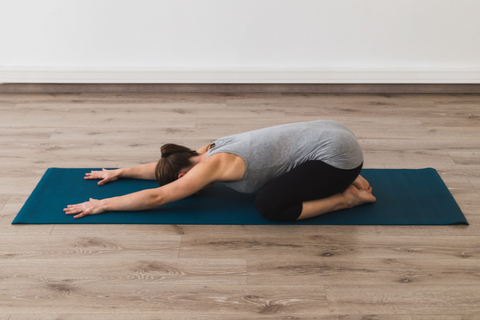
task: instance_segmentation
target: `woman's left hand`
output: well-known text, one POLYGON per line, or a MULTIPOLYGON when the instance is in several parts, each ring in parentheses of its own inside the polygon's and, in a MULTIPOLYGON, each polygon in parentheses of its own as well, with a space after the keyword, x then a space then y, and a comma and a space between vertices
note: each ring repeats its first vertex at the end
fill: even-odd
POLYGON ((68 205, 64 210, 65 214, 71 215, 74 214, 78 214, 73 217, 76 218, 80 218, 89 215, 99 214, 104 212, 106 211, 102 208, 102 204, 101 200, 98 200, 90 198, 90 200, 86 202, 78 204, 72 205, 68 205))

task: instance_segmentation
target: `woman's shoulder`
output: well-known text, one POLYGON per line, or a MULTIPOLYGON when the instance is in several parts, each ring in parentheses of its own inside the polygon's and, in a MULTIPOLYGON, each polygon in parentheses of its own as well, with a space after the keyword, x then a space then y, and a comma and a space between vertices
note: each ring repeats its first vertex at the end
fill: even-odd
POLYGON ((220 181, 233 181, 238 180, 242 178, 246 168, 246 164, 242 157, 231 153, 223 152, 219 152, 209 156, 205 161, 207 167, 214 171, 218 172, 220 181))
POLYGON ((243 163, 243 159, 239 156, 235 154, 227 152, 219 152, 211 154, 207 157, 206 157, 204 162, 214 164, 220 166, 224 166, 222 165, 228 166, 240 161, 240 159, 243 163))

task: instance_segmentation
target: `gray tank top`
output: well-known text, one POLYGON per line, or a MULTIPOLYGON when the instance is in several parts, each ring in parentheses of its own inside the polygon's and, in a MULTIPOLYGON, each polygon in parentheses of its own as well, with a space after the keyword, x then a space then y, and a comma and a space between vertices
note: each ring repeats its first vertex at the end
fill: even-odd
POLYGON ((245 161, 246 169, 242 179, 224 184, 239 192, 252 193, 261 189, 268 181, 285 173, 307 161, 314 160, 320 160, 336 168, 343 169, 354 169, 363 163, 363 154, 360 146, 354 134, 344 125, 335 121, 319 120, 316 121, 286 124, 247 132, 224 137, 214 141, 211 148, 207 153, 207 157, 217 153, 231 153, 239 156, 245 161))

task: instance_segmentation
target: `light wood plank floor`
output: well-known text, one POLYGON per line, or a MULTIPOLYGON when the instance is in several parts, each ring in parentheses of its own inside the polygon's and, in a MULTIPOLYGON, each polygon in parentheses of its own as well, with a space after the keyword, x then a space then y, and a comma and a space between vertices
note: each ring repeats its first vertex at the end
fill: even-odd
POLYGON ((402 94, 130 94, 0 94, 0 320, 107 319, 234 319, 301 319, 472 320, 480 317, 480 95, 402 94), (366 168, 436 168, 439 172, 469 221, 471 226, 223 226, 153 225, 10 225, 12 221, 48 167, 105 167, 128 166, 157 161, 161 144, 173 142, 196 148, 222 136, 278 124, 329 118, 343 122, 355 132, 364 150, 366 168))

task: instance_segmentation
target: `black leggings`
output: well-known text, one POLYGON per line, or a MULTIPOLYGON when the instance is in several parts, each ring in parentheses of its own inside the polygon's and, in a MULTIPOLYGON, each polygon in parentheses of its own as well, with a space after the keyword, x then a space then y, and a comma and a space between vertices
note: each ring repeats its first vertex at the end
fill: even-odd
POLYGON ((303 208, 302 202, 326 198, 344 191, 359 175, 363 164, 356 168, 349 170, 337 169, 319 160, 306 162, 286 173, 269 181, 265 187, 260 191, 255 201, 255 206, 261 215, 269 220, 278 221, 289 222, 297 220, 301 213, 303 208))

